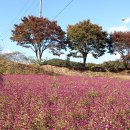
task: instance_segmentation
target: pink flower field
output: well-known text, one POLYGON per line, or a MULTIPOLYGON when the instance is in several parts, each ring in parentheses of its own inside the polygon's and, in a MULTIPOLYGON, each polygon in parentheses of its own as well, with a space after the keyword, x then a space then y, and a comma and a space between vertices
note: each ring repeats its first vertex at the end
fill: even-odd
POLYGON ((60 76, 36 75, 4 75, 3 78, 3 83, 0 84, 0 130, 129 130, 130 128, 130 81, 113 78, 99 77, 88 77, 84 78, 82 77, 60 76))

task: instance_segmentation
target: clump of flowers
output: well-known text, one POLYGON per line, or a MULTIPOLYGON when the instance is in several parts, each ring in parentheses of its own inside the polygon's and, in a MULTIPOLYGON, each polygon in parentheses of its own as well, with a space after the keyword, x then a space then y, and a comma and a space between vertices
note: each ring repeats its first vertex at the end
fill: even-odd
POLYGON ((53 77, 55 76, 41 75, 4 75, 3 78, 3 83, 0 87, 0 129, 3 130, 90 130, 97 129, 104 130, 117 129, 128 130, 130 126, 129 121, 129 116, 130 112, 129 108, 130 90, 130 81, 126 81, 118 79, 107 78, 103 77, 89 77, 85 78, 81 77, 61 76, 53 77))

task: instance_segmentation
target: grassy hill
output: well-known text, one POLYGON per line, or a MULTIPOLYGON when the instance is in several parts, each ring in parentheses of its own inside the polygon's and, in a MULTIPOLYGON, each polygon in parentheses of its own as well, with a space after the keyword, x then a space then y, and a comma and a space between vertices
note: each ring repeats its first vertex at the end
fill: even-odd
MULTIPOLYGON (((0 72, 6 74, 56 74, 54 73, 65 75, 67 70, 67 74, 70 70, 72 74, 74 70, 74 72, 77 76, 77 72, 75 71, 81 72, 85 72, 85 73, 89 71, 94 72, 120 72, 124 70, 122 63, 118 61, 113 61, 105 62, 102 64, 87 63, 86 66, 87 67, 83 67, 82 63, 70 61, 70 60, 53 59, 45 61, 40 66, 36 63, 32 63, 28 62, 30 64, 17 62, 17 60, 13 61, 6 59, 2 57, 0 57, 0 72), (63 72, 60 72, 61 71, 63 72)), ((127 71, 128 73, 130 72, 128 71, 127 71)))
POLYGON ((84 67, 82 63, 78 62, 71 61, 67 60, 58 59, 54 58, 55 59, 51 59, 46 61, 41 64, 44 65, 50 65, 60 67, 64 67, 75 70, 81 70, 79 71, 86 70, 91 70, 89 69, 93 66, 95 66, 99 64, 90 63, 86 64, 86 67, 84 67))
POLYGON ((35 64, 25 64, 13 62, 12 61, 8 61, 4 59, 0 59, 0 72, 4 74, 54 74, 53 72, 49 72, 44 70, 43 68, 35 64))
POLYGON ((86 64, 86 67, 84 67, 82 63, 78 62, 75 62, 67 60, 55 59, 50 59, 52 60, 48 60, 42 63, 42 65, 50 65, 60 67, 64 67, 75 70, 85 71, 89 70, 95 72, 106 72, 108 71, 113 72, 117 72, 115 73, 123 71, 125 69, 123 63, 120 61, 108 61, 101 64, 89 63, 86 64))

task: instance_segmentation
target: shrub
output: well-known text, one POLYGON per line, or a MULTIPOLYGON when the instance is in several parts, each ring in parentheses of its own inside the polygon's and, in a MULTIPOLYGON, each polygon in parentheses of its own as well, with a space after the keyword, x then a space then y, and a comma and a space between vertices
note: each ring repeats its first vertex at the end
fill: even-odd
POLYGON ((45 61, 41 64, 44 65, 49 65, 61 67, 65 67, 66 65, 65 61, 60 59, 53 59, 45 61))
POLYGON ((102 65, 104 66, 106 70, 112 72, 116 72, 123 71, 125 68, 122 62, 118 61, 107 61, 109 62, 104 62, 102 65))
POLYGON ((70 61, 68 58, 65 60, 57 59, 47 60, 49 61, 44 61, 42 65, 49 65, 61 67, 66 67, 70 69, 79 70, 86 70, 87 68, 88 67, 84 67, 82 63, 70 61))
POLYGON ((91 71, 98 72, 106 72, 106 71, 105 67, 104 67, 100 65, 94 65, 96 66, 92 66, 90 69, 91 71))

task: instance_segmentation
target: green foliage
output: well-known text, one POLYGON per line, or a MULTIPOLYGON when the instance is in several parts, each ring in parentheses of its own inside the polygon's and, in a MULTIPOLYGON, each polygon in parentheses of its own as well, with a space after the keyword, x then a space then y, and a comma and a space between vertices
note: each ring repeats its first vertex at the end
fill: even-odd
POLYGON ((105 71, 112 72, 119 72, 125 70, 125 68, 122 62, 121 62, 117 60, 118 61, 108 61, 101 64, 88 64, 89 70, 96 72, 107 72, 105 71))
POLYGON ((71 50, 70 55, 68 56, 78 57, 82 57, 84 62, 84 67, 86 62, 87 56, 90 52, 95 58, 97 58, 101 56, 105 53, 105 49, 106 39, 107 33, 102 30, 102 27, 98 26, 99 25, 93 24, 89 21, 91 20, 85 20, 82 22, 80 22, 74 25, 72 25, 68 26, 67 33, 67 35, 69 43, 69 47, 71 50))
POLYGON ((50 59, 52 60, 48 60, 44 62, 43 61, 43 65, 49 65, 61 67, 66 67, 70 69, 78 70, 82 71, 83 70, 89 70, 95 72, 107 72, 105 71, 114 72, 118 72, 123 71, 125 67, 124 66, 122 62, 118 61, 110 61, 102 63, 103 64, 88 63, 84 69, 84 67, 82 63, 77 62, 69 61, 66 59, 67 60, 55 59, 50 59))
POLYGON ((90 69, 98 64, 92 63, 87 63, 87 66, 88 70, 92 70, 90 69))
POLYGON ((49 65, 61 67, 65 67, 66 65, 66 64, 65 60, 57 59, 50 59, 52 60, 47 60, 42 63, 42 65, 49 65))
POLYGON ((105 68, 106 70, 112 72, 116 72, 123 71, 125 68, 122 62, 121 62, 117 60, 118 61, 111 61, 105 62, 102 64, 105 68))
POLYGON ((83 71, 87 70, 89 69, 85 66, 84 68, 84 66, 82 63, 76 62, 72 62, 71 61, 70 66, 71 69, 83 71))
POLYGON ((66 67, 70 69, 79 70, 87 70, 87 67, 84 67, 82 63, 70 61, 69 59, 64 60, 58 59, 50 59, 52 60, 48 60, 44 62, 43 61, 43 65, 50 65, 60 67, 66 67))
POLYGON ((96 64, 92 66, 91 66, 90 70, 96 72, 106 72, 106 71, 105 67, 101 64, 96 64))

